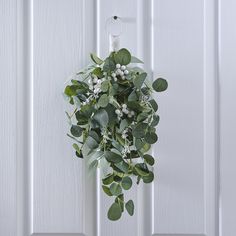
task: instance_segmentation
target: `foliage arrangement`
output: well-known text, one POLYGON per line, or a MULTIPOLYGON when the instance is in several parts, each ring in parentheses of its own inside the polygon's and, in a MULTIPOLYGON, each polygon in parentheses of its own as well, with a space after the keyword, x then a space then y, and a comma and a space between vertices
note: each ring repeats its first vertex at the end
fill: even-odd
POLYGON ((159 122, 159 117, 156 113, 158 109, 158 105, 151 95, 153 91, 160 92, 164 91, 168 88, 167 80, 160 78, 157 79, 150 85, 147 79, 147 73, 135 65, 143 62, 137 58, 132 56, 128 50, 124 48, 116 52, 112 52, 104 61, 94 54, 90 54, 93 64, 83 70, 77 73, 71 81, 70 85, 67 85, 64 91, 69 103, 73 106, 73 110, 70 114, 66 112, 71 125, 70 131, 67 135, 75 141, 73 145, 77 157, 85 159, 89 166, 89 169, 98 167, 103 169, 105 173, 102 179, 102 190, 109 196, 114 198, 114 202, 110 207, 107 214, 109 219, 114 221, 119 219, 126 208, 129 215, 134 215, 134 204, 132 200, 125 201, 124 192, 130 189, 135 178, 138 185, 141 180, 145 183, 150 183, 154 180, 154 175, 151 169, 155 162, 155 158, 148 154, 152 144, 156 143, 158 138, 156 132, 156 127, 159 122), (134 67, 129 65, 134 63, 134 67))

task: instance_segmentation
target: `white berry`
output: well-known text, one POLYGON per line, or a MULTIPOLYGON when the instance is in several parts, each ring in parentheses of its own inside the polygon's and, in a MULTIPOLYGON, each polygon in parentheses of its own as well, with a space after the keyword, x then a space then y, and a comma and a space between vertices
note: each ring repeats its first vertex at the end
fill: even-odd
POLYGON ((120 74, 122 72, 121 69, 117 69, 116 72, 116 74, 120 74))
POLYGON ((118 69, 122 66, 120 64, 116 64, 116 68, 118 69))
POLYGON ((129 114, 129 111, 126 109, 122 109, 122 110, 125 114, 129 114))
POLYGON ((122 80, 125 80, 125 76, 122 76, 122 80))
POLYGON ((128 75, 129 73, 128 69, 127 71, 126 69, 124 72, 125 75, 128 75))
POLYGON ((120 74, 120 76, 123 76, 124 74, 125 73, 121 71, 120 74))
POLYGON ((121 112, 120 110, 116 109, 115 112, 118 116, 121 112))
POLYGON ((124 104, 121 106, 126 109, 128 107, 126 106, 128 105, 124 104))
POLYGON ((113 72, 112 75, 113 78, 116 77, 116 73, 113 72))
POLYGON ((122 69, 124 71, 126 68, 125 64, 124 66, 123 64, 121 67, 121 71, 122 69))
POLYGON ((96 83, 97 83, 98 79, 97 77, 94 77, 93 82, 96 83))

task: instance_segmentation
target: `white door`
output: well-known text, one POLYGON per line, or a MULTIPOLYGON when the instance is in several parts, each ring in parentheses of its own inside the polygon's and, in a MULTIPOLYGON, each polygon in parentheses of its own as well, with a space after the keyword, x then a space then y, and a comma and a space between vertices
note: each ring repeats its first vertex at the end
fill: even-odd
POLYGON ((235 147, 236 121, 235 103, 236 97, 236 44, 236 1, 229 0, 96 0, 0 0, 0 104, 1 109, 0 124, 1 128, 0 137, 0 236, 83 236, 234 236, 236 231, 235 147), (105 215, 111 202, 100 190, 99 175, 87 176, 83 161, 74 158, 70 140, 65 135, 68 129, 64 112, 66 105, 61 95, 66 78, 89 62, 89 52, 97 52, 102 58, 107 55, 109 46, 107 33, 105 28, 106 20, 115 15, 121 17, 124 25, 121 41, 121 47, 125 47, 145 62, 145 68, 153 78, 163 76, 169 81, 169 88, 167 92, 156 97, 159 104, 160 124, 158 128, 160 142, 152 148, 157 160, 155 171, 156 178, 153 184, 136 188, 129 193, 135 203, 136 209, 133 218, 126 214, 119 222, 110 222, 105 215))

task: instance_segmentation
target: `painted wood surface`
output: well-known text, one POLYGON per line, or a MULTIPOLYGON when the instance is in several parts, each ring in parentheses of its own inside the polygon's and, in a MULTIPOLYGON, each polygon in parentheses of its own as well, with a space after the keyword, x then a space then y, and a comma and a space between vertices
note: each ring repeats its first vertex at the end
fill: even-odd
POLYGON ((235 33, 232 25, 236 4, 231 0, 223 1, 205 0, 136 0, 125 1, 105 0, 18 0, 2 0, 0 4, 0 41, 1 47, 0 56, 1 68, 0 75, 2 83, 0 97, 2 113, 0 120, 2 125, 0 134, 1 148, 0 171, 0 235, 13 236, 47 236, 51 235, 60 236, 78 235, 95 236, 149 236, 153 235, 158 236, 233 236, 235 231, 234 217, 235 213, 235 189, 231 182, 236 177, 234 171, 234 98, 234 67, 235 33), (149 73, 151 79, 161 76, 168 80, 170 89, 165 93, 156 95, 161 119, 158 129, 159 141, 151 151, 158 161, 155 169, 156 181, 150 185, 135 187, 126 195, 135 201, 135 214, 132 218, 126 214, 119 222, 108 222, 106 214, 111 201, 101 192, 99 178, 101 173, 88 176, 82 161, 75 158, 71 146, 71 142, 65 135, 68 130, 64 113, 67 106, 62 97, 63 84, 72 73, 89 63, 88 52, 96 52, 102 57, 106 56, 109 50, 108 34, 105 27, 107 19, 115 15, 121 17, 123 24, 123 32, 120 38, 120 46, 128 48, 145 62, 145 68, 149 73))

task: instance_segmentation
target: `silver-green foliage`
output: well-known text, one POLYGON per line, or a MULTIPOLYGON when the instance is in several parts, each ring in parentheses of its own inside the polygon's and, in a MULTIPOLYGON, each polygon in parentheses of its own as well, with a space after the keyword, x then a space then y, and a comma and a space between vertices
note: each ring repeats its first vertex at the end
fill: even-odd
POLYGON ((114 198, 114 202, 108 210, 108 218, 111 220, 118 220, 121 216, 125 208, 130 215, 134 215, 134 204, 132 200, 124 201, 124 192, 128 190, 132 187, 133 183, 132 179, 137 178, 137 185, 141 180, 145 183, 150 183, 154 180, 154 175, 150 168, 155 162, 155 158, 147 153, 151 147, 157 140, 156 127, 159 122, 159 117, 157 114, 158 106, 156 102, 152 97, 153 91, 160 92, 165 91, 168 86, 167 80, 160 78, 156 79, 150 87, 147 78, 147 73, 137 66, 132 66, 132 63, 142 63, 142 61, 131 55, 127 49, 123 48, 116 52, 112 52, 104 61, 94 54, 90 55, 94 64, 89 66, 82 71, 76 74, 75 78, 71 80, 71 84, 67 85, 64 91, 69 103, 73 106, 74 110, 71 115, 67 113, 71 124, 69 136, 76 142, 73 145, 77 157, 87 159, 94 159, 90 163, 89 169, 101 167, 100 162, 105 161, 109 167, 110 172, 102 180, 102 190, 109 196, 114 198))

